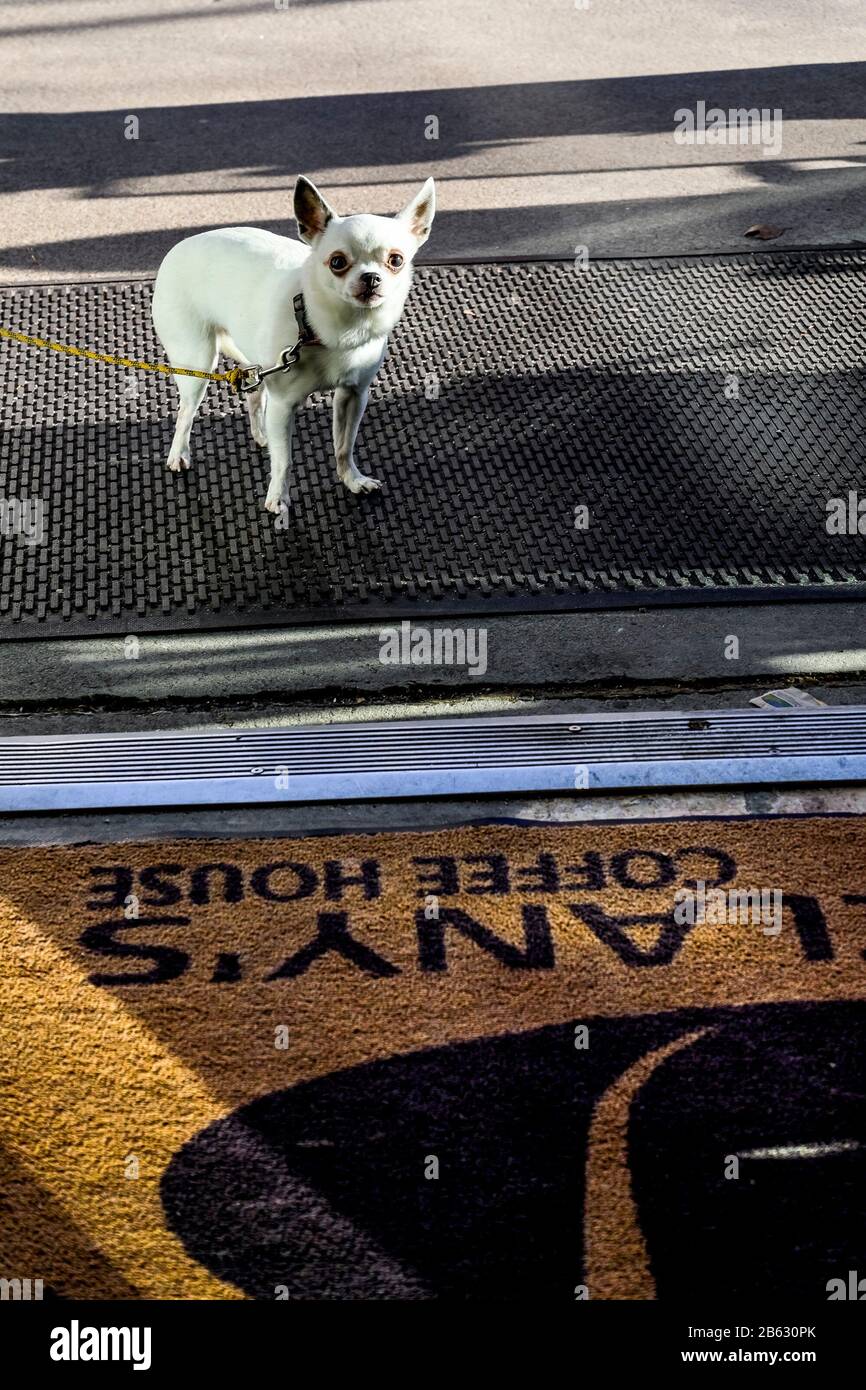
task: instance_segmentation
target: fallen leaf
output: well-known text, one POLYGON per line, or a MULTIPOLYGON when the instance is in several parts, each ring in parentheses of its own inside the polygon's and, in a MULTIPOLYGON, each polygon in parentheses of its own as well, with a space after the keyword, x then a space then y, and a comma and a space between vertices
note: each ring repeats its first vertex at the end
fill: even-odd
POLYGON ((763 240, 767 240, 774 239, 782 235, 785 229, 771 224, 755 224, 748 229, 743 236, 763 240))

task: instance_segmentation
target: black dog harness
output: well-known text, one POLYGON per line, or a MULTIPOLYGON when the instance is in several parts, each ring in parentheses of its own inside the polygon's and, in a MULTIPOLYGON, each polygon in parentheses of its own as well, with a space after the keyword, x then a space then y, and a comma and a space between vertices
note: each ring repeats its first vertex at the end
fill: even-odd
POLYGON ((258 367, 250 368, 250 380, 241 382, 238 389, 245 394, 259 389, 264 379, 275 373, 287 373, 299 362, 301 349, 308 347, 323 346, 311 327, 307 318, 303 294, 299 293, 293 297, 293 307, 298 330, 298 338, 295 344, 283 350, 278 363, 273 367, 265 369, 258 367))

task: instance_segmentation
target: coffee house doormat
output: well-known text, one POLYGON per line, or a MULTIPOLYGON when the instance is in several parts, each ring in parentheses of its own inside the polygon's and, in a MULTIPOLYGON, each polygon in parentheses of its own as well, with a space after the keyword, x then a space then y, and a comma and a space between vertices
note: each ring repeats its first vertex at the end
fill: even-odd
POLYGON ((0 1155, 0 1275, 41 1281, 44 1298, 544 1300, 828 1299, 833 1283, 864 1267, 864 1056, 866 1052, 866 821, 843 816, 517 827, 508 823, 419 833, 12 849, 0 851, 0 1155))
MULTIPOLYGON (((863 596, 866 568, 857 490, 864 487, 864 322, 866 250, 833 250, 640 260, 428 266, 421 269, 360 430, 358 466, 382 481, 382 492, 354 498, 338 483, 330 445, 330 400, 320 397, 299 413, 290 518, 264 513, 268 458, 250 439, 244 407, 225 384, 210 387, 192 435, 193 471, 177 476, 164 467, 174 427, 176 389, 164 376, 124 371, 9 342, 0 342, 0 494, 4 501, 0 572, 0 630, 6 639, 400 617, 747 599, 863 596)), ((163 360, 151 327, 148 281, 0 288, 0 324, 17 331, 153 362, 163 360)))

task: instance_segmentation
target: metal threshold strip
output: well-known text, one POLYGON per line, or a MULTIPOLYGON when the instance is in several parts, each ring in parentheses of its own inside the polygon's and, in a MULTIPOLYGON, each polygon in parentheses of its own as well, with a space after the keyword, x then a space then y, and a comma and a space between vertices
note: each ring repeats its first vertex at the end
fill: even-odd
POLYGON ((866 707, 853 706, 821 709, 614 713, 582 715, 483 717, 333 724, 236 731, 218 728, 176 732, 12 737, 0 740, 0 811, 50 811, 192 805, 265 804, 499 793, 573 792, 866 779, 866 707))

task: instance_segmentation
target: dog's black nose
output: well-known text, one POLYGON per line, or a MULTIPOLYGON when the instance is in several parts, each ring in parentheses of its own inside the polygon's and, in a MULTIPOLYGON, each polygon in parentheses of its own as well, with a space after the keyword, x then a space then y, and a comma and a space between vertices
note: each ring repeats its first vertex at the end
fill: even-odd
POLYGON ((365 289, 369 292, 375 290, 381 282, 381 277, 378 273, 372 272, 361 273, 359 278, 363 282, 365 289))

